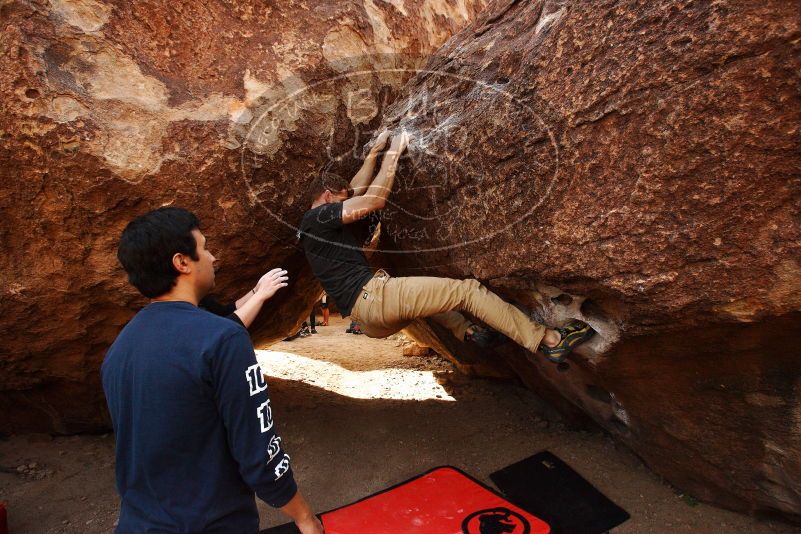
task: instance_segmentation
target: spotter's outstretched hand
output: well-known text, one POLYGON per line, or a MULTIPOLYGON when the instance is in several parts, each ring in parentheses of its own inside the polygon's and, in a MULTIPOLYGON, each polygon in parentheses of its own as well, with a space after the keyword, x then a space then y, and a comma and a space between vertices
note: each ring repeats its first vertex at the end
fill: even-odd
POLYGON ((287 271, 281 268, 274 268, 260 278, 254 293, 265 300, 270 298, 280 289, 288 285, 288 280, 287 271))

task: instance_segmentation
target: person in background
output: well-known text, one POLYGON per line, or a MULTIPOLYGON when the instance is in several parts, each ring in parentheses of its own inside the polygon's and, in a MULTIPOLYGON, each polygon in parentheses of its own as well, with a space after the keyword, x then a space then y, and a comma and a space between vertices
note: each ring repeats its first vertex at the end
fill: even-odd
POLYGON ((355 320, 352 320, 348 328, 347 330, 346 328, 346 333, 350 333, 358 335, 362 334, 361 330, 358 324, 355 320))
POLYGON ((324 291, 320 301, 320 306, 322 311, 323 319, 322 326, 328 326, 329 318, 329 312, 327 299, 327 295, 324 291))
POLYGON ((317 326, 315 310, 316 302, 312 307, 310 313, 309 321, 310 331, 311 334, 317 334, 316 326, 317 326))

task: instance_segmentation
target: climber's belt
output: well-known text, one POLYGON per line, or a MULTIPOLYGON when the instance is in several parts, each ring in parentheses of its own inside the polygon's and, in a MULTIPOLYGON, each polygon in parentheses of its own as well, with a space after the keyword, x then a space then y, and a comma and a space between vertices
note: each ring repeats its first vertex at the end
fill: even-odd
MULTIPOLYGON (((368 283, 375 279, 381 279, 388 280, 391 276, 384 270, 379 268, 368 283)), ((370 292, 367 288, 366 284, 362 289, 361 296, 360 298, 365 300, 369 298, 370 292)))

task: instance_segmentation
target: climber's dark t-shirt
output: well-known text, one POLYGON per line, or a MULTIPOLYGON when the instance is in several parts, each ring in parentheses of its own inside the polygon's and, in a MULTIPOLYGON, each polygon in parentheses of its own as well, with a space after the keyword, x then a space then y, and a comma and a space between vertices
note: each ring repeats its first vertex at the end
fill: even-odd
POLYGON ((306 212, 300 225, 299 232, 307 259, 315 276, 318 278, 327 294, 333 299, 343 316, 349 315, 361 289, 373 275, 363 251, 347 227, 342 221, 343 204, 338 202, 324 204, 306 212))

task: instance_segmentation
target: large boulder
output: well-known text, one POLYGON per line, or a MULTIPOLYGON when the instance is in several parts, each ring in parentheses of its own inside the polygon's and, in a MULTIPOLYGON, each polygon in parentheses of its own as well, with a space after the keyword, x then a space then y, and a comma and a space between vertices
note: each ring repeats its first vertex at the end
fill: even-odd
MULTIPOLYGON (((599 333, 562 367, 508 345, 496 355, 536 390, 572 413, 583 413, 635 450, 657 473, 700 498, 740 510, 776 512, 801 520, 801 85, 801 4, 784 0, 695 2, 621 0, 606 2, 503 1, 491 5, 478 20, 449 41, 388 111, 386 125, 411 132, 414 140, 400 170, 391 205, 382 216, 381 264, 399 274, 475 277, 552 326, 577 316, 591 323, 599 333)), ((409 333, 468 368, 487 361, 433 324, 417 324, 409 333)))
POLYGON ((122 0, 15 0, 1 2, 0 111, 0 241, 3 245, 0 329, 3 333, 0 369, 0 432, 33 431, 75 432, 108 427, 98 372, 104 352, 122 327, 145 301, 128 285, 114 253, 121 230, 134 216, 163 205, 183 206, 197 212, 221 265, 217 294, 230 300, 245 292, 270 266, 289 268, 294 286, 279 295, 253 328, 256 341, 279 339, 292 329, 320 290, 308 275, 300 275, 303 259, 295 247, 293 226, 307 207, 308 180, 337 163, 352 167, 361 155, 352 149, 361 146, 381 120, 381 110, 425 58, 480 12, 485 0, 346 0, 303 2, 215 1, 130 2, 122 0))

